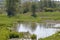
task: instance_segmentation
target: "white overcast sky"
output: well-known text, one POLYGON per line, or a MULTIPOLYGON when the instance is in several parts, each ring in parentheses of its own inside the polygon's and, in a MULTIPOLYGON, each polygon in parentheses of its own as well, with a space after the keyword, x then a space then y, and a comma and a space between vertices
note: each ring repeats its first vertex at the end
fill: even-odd
MULTIPOLYGON (((60 1, 60 0, 54 0, 56 1, 60 1)), ((37 0, 39 1, 41 0, 37 0)))

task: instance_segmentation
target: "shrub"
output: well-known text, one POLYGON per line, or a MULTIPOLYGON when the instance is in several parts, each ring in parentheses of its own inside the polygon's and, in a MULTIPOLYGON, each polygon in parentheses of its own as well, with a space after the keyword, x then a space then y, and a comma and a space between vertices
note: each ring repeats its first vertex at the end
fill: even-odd
POLYGON ((32 36, 31 34, 31 39, 36 39, 36 35, 34 33, 32 36))
POLYGON ((25 35, 21 32, 19 35, 19 38, 23 38, 24 36, 25 35))
POLYGON ((52 8, 44 8, 45 12, 53 12, 55 10, 52 8))
POLYGON ((9 36, 10 40, 12 38, 19 38, 19 34, 16 32, 11 32, 9 36))

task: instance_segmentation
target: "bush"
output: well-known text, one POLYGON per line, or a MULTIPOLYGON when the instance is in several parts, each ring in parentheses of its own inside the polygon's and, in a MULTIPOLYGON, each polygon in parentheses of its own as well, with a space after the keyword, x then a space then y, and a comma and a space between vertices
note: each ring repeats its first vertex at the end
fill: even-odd
POLYGON ((25 35, 21 32, 19 35, 19 38, 23 38, 24 36, 25 35))
POLYGON ((44 8, 45 12, 53 12, 55 10, 52 8, 44 8))
POLYGON ((5 27, 1 28, 0 29, 0 40, 8 40, 9 36, 9 30, 5 27))
POLYGON ((19 34, 16 32, 11 32, 9 36, 10 40, 12 38, 19 38, 19 34))
POLYGON ((34 33, 32 36, 31 34, 31 39, 36 39, 36 35, 34 33))
POLYGON ((24 9, 23 13, 27 13, 29 10, 30 9, 24 9))

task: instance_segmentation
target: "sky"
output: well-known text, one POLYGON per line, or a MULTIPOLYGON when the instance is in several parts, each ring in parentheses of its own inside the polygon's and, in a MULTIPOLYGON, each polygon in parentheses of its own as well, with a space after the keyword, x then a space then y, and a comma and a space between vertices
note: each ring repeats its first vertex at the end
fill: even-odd
MULTIPOLYGON (((60 0, 54 0, 56 1, 60 1, 60 0)), ((39 1, 41 0, 37 0, 39 1)))
MULTIPOLYGON (((0 2, 4 1, 5 0, 0 0, 0 2)), ((60 1, 60 0, 54 0, 56 1, 60 1)), ((39 1, 41 0, 36 0, 39 1)))

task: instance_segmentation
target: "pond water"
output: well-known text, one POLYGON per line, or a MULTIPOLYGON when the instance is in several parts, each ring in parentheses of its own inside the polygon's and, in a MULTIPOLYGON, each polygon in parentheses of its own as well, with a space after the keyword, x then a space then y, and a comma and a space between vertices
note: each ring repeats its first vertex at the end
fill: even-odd
POLYGON ((58 31, 60 30, 60 23, 19 23, 17 29, 18 32, 28 32, 29 30, 29 33, 34 34, 38 35, 37 36, 37 38, 42 38, 50 36, 54 34, 58 31))

